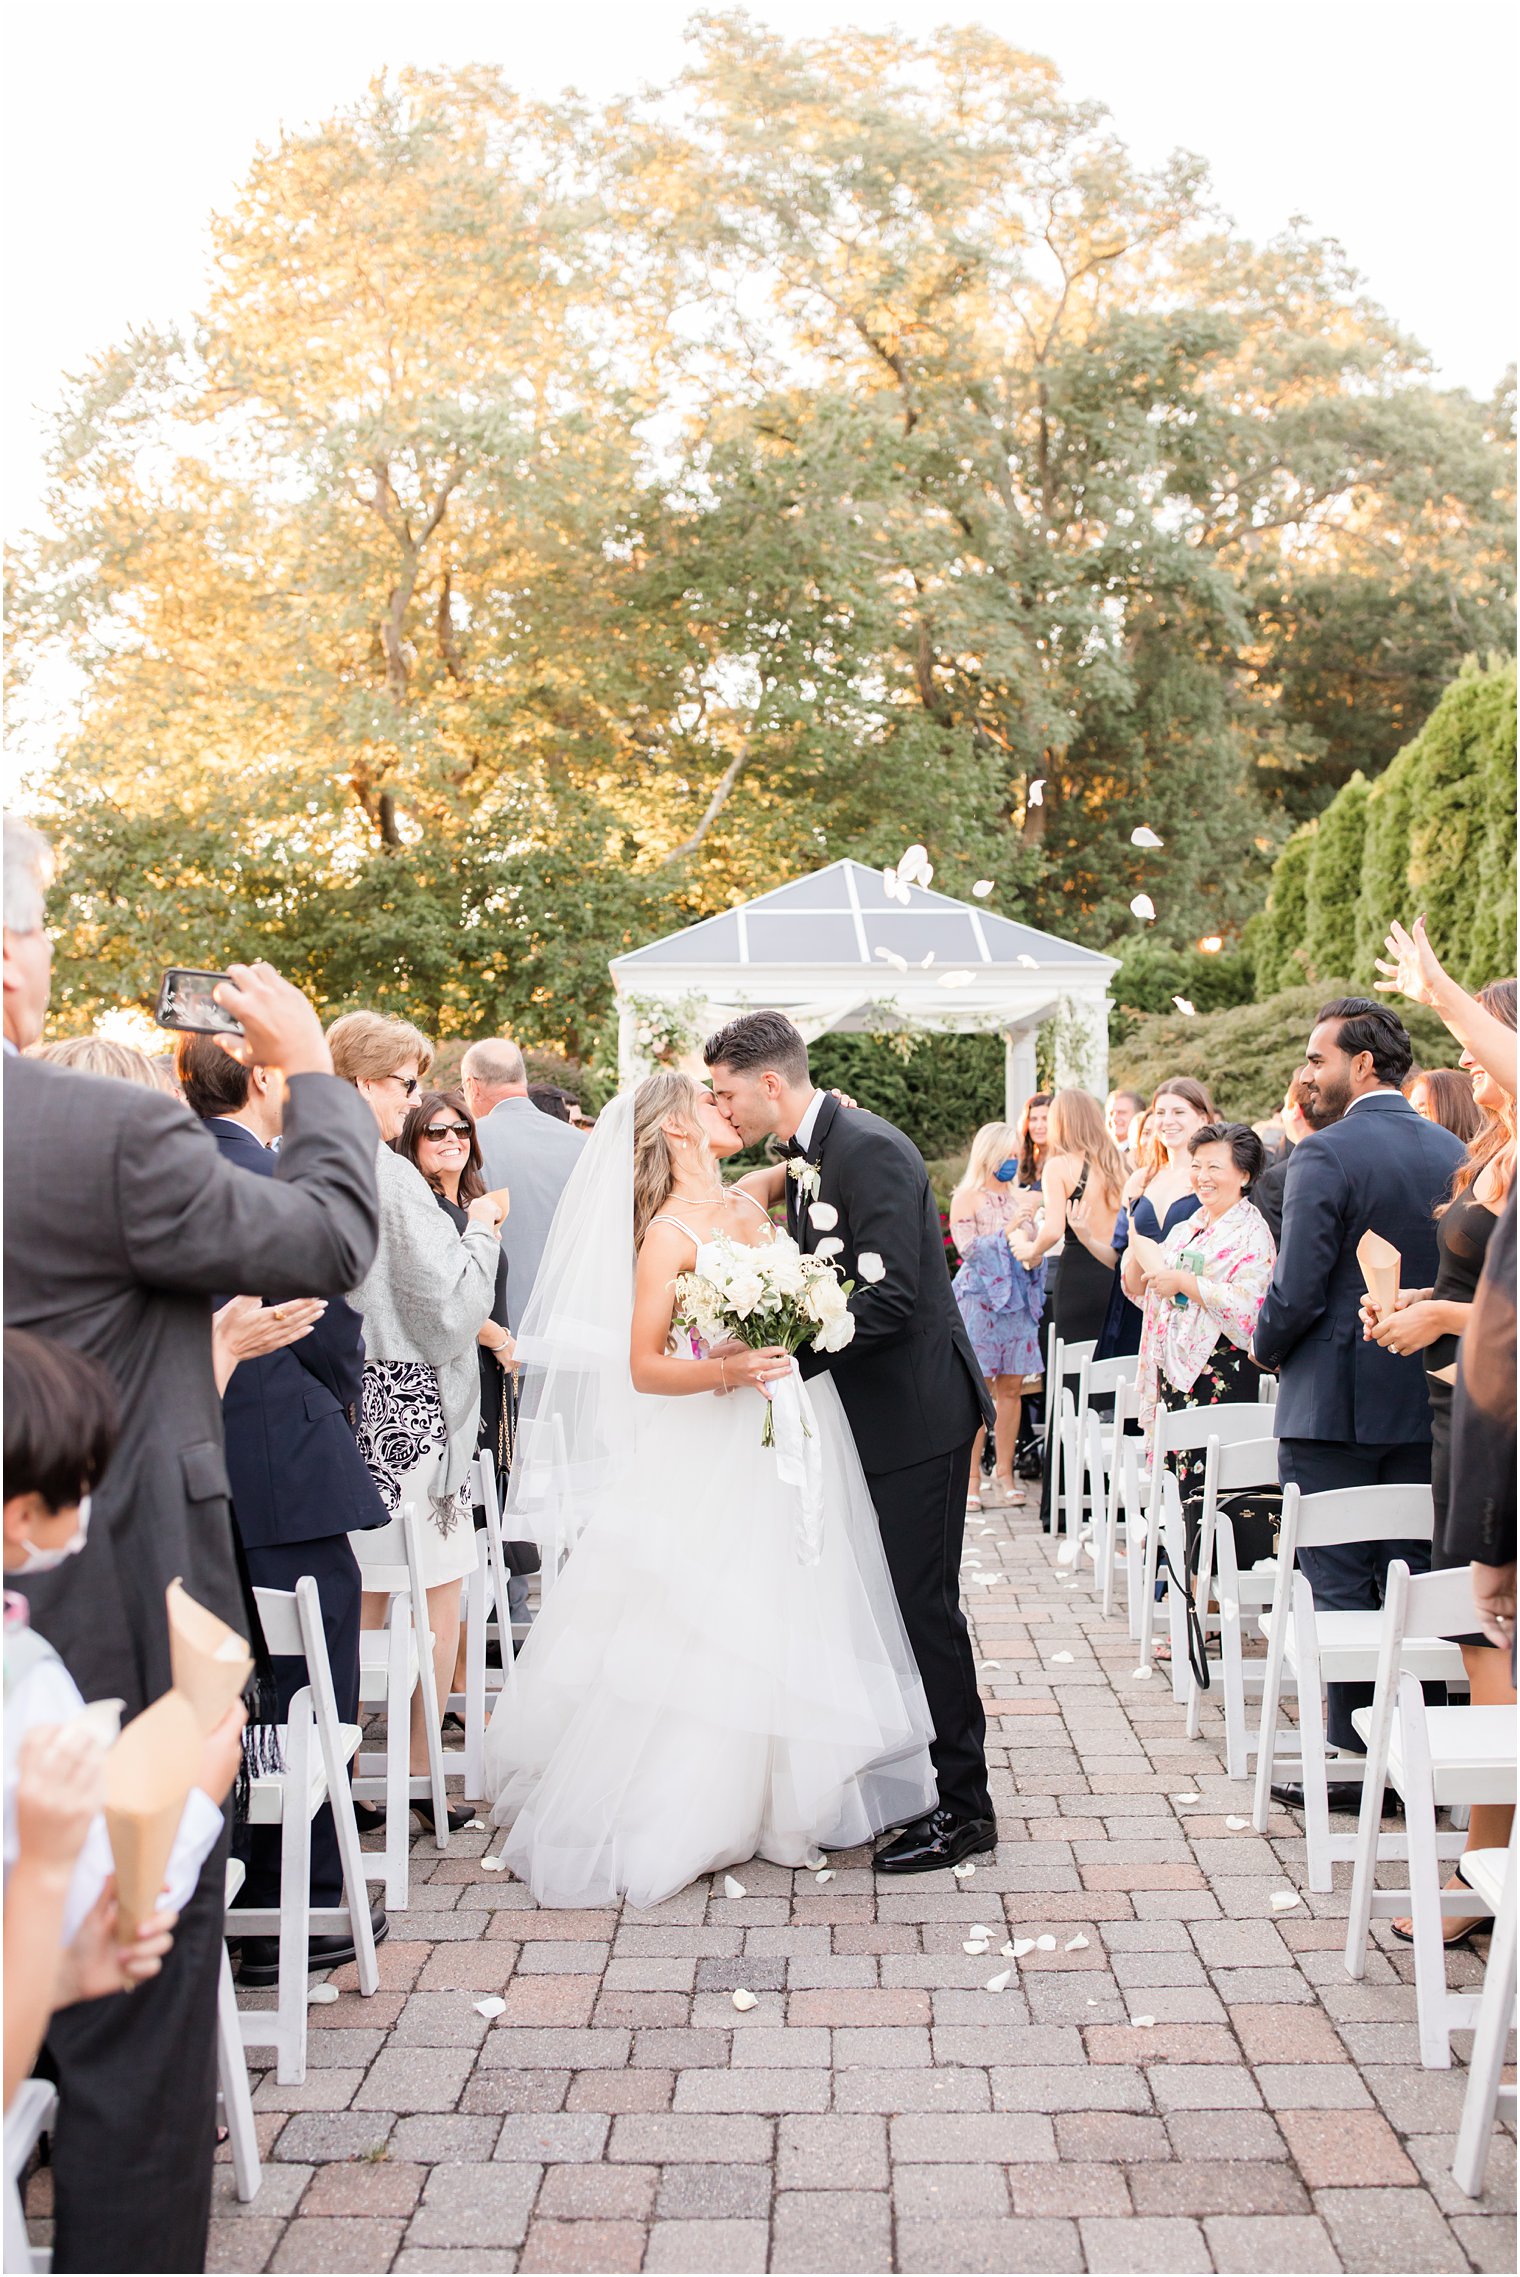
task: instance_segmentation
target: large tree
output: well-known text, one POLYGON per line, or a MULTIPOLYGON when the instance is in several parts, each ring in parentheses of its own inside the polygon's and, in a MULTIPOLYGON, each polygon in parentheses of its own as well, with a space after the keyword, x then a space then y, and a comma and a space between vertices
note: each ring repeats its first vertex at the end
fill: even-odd
POLYGON ((16 657, 67 653, 83 685, 78 724, 46 785, 70 888, 59 986, 77 1009, 150 991, 158 964, 266 947, 329 1001, 404 1001, 446 1033, 512 1022, 529 1037, 584 1048, 605 1004, 608 953, 843 852, 883 860, 922 837, 951 888, 989 875, 1007 906, 1097 943, 1123 936, 1133 893, 1152 892, 1164 940, 1234 929, 1255 905, 1287 823, 1402 739, 1404 715, 1468 646, 1504 638, 1506 443, 1492 414, 1427 386, 1418 354, 1360 294, 1338 251, 1299 230, 1265 250, 1240 243, 1211 212, 1197 161, 1139 170, 1095 107, 1067 100, 1051 67, 977 31, 785 43, 736 16, 699 22, 691 66, 672 90, 604 112, 524 103, 490 70, 379 79, 348 110, 261 153, 216 235, 211 292, 193 337, 139 333, 82 377, 57 437, 48 539, 23 549, 16 582, 16 657), (1354 703, 1358 643, 1398 681, 1354 703), (1130 846, 1141 821, 1167 840, 1159 856, 1130 846))

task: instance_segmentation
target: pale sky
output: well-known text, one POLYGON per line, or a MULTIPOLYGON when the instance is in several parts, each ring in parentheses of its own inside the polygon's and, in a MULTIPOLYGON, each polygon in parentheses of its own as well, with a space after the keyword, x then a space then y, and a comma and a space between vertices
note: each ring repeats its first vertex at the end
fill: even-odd
MULTIPOLYGON (((7 342, 1 477, 6 531, 33 523, 40 491, 43 414, 57 402, 60 377, 137 325, 186 320, 201 299, 208 213, 229 203, 255 146, 344 104, 382 67, 495 62, 524 90, 550 96, 568 85, 599 99, 669 77, 679 66, 689 0, 573 0, 406 6, 350 0, 15 0, 6 10, 5 137, 7 342)), ((752 0, 751 16, 790 37, 848 24, 921 30, 940 22, 976 22, 1055 61, 1072 93, 1106 102, 1123 137, 1147 164, 1181 145, 1207 158, 1219 201, 1249 235, 1266 238, 1297 213, 1341 240, 1372 292, 1431 353, 1444 379, 1487 396, 1514 353, 1515 208, 1510 177, 1516 10, 1493 0, 1275 0, 969 0, 752 0)))

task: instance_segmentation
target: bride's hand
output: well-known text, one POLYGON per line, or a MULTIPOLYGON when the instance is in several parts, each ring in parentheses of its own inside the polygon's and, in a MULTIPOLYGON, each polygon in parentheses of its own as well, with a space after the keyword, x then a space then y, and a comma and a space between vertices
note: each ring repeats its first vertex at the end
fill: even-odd
POLYGON ((723 1359, 726 1388, 733 1390, 746 1385, 763 1391, 766 1384, 790 1374, 793 1364, 791 1356, 783 1348, 769 1347, 754 1349, 741 1346, 730 1352, 722 1348, 711 1356, 723 1359))

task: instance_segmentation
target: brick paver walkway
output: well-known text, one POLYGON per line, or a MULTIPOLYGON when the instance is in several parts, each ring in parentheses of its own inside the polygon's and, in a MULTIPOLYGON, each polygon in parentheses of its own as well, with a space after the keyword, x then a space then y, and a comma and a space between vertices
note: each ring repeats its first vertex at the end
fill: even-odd
MULTIPOLYGON (((240 2209, 220 2168, 211 2267, 225 2271, 1401 2271, 1514 2268, 1514 2137, 1496 2140, 1483 2205, 1462 2198, 1448 2173, 1466 2073, 1422 2071, 1416 2059, 1410 1960, 1381 1924, 1365 1983, 1350 1984, 1341 1961, 1344 1891, 1273 1913, 1271 1893, 1302 1884, 1302 1843, 1286 1816, 1267 1840, 1238 1825, 1250 1798, 1223 1776, 1211 1718, 1191 1745, 1162 1675, 1135 1681, 1135 1648, 1060 1568, 1032 1518, 992 1515, 968 1536, 968 1597, 981 1660, 1002 1845, 972 1876, 874 1881, 862 1853, 831 1859, 832 1878, 747 1865, 741 1899, 703 1882, 651 1913, 538 1911, 522 1886, 478 1870, 483 1834, 414 1848, 413 1904, 381 1951, 381 1993, 313 2008, 309 2078, 291 2089, 264 2075, 254 2095, 266 2165, 258 2200, 240 2209), (1016 1962, 998 1951, 1012 1937, 1038 1942, 1016 1962), (506 2013, 488 2022, 474 2003, 502 1995, 506 2013)), ((1466 1955, 1453 1972, 1475 1982, 1481 1965, 1466 1955)))

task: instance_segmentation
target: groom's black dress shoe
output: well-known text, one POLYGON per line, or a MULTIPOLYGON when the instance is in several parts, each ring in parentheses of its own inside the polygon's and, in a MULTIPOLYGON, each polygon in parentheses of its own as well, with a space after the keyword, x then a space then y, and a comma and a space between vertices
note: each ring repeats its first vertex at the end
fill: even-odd
MULTIPOLYGON (((1334 1782, 1326 1785, 1329 1811, 1360 1813, 1363 1788, 1361 1782, 1334 1782)), ((1303 1785, 1297 1782, 1271 1786, 1272 1799, 1290 1809, 1301 1812, 1305 1806, 1303 1785)), ((1401 1815, 1402 1800, 1393 1789, 1385 1787, 1382 1802, 1382 1815, 1401 1815)))
POLYGON ((910 1823, 874 1855, 873 1866, 877 1872, 896 1874, 927 1872, 950 1867, 969 1855, 994 1851, 997 1843, 996 1820, 990 1817, 965 1819, 941 1807, 925 1817, 910 1823))

